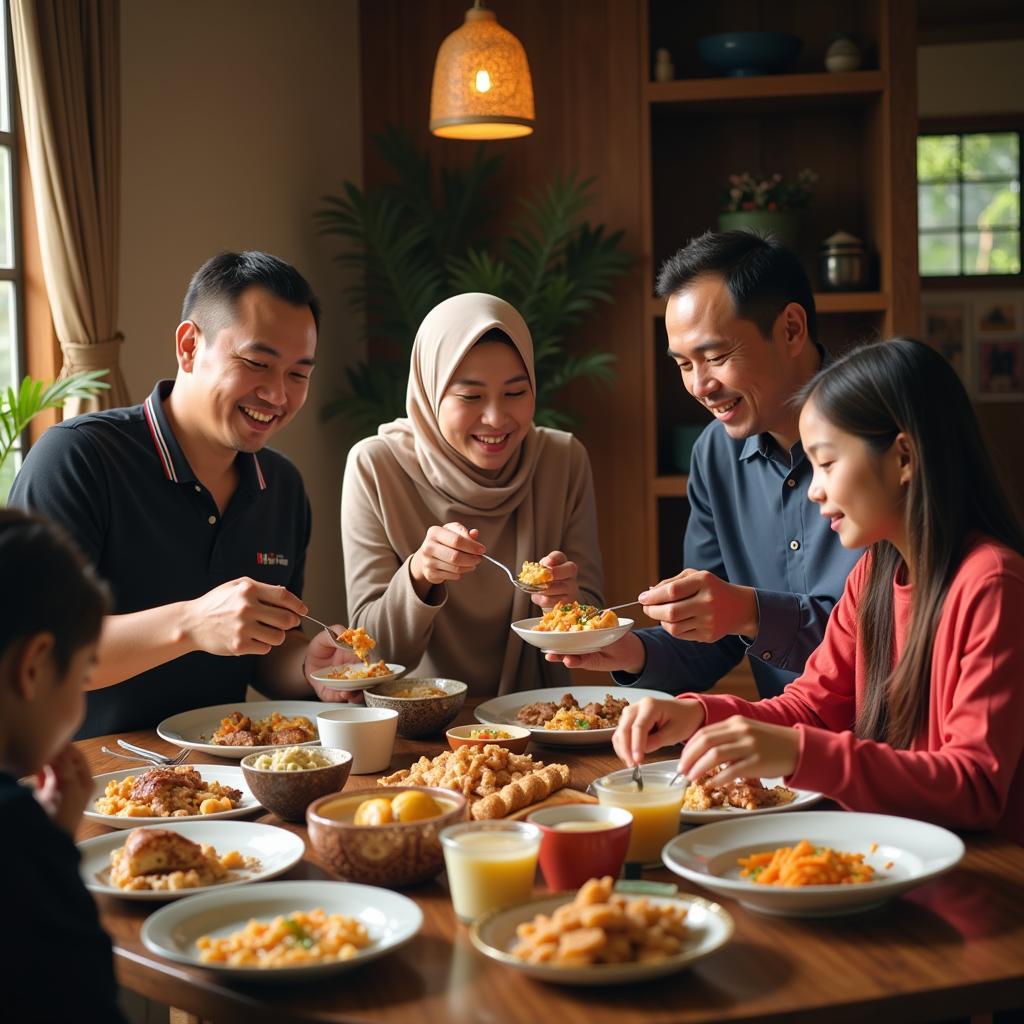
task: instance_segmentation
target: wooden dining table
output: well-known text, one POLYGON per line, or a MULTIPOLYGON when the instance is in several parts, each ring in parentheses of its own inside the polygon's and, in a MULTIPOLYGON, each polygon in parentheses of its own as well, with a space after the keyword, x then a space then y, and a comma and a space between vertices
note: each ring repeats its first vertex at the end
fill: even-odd
MULTIPOLYGON (((244 984, 225 981, 213 971, 166 961, 143 947, 139 930, 155 904, 98 895, 101 922, 113 939, 117 977, 123 987, 174 1009, 171 1020, 182 1023, 199 1020, 243 1024, 306 1022, 360 1024, 542 1024, 668 1024, 672 1022, 913 1022, 971 1018, 978 1024, 995 1012, 1024 1006, 1024 847, 994 836, 967 834, 965 859, 952 871, 871 911, 847 916, 807 919, 767 916, 721 899, 736 924, 732 940, 712 955, 667 978, 619 987, 571 987, 543 983, 484 957, 470 945, 467 928, 456 921, 443 878, 402 890, 424 911, 423 930, 407 945, 358 969, 308 983, 244 984)), ((621 766, 610 747, 533 747, 534 758, 569 764, 576 789, 621 766)), ((427 741, 397 740, 390 771, 447 748, 443 736, 427 741)), ((79 742, 95 775, 128 767, 99 750, 118 738, 108 735, 79 742)), ((304 860, 282 877, 289 879, 331 879, 308 842, 304 860)), ((149 730, 123 734, 130 742, 171 755, 177 749, 149 730)), ((644 878, 677 883, 681 892, 712 895, 660 868, 645 872, 644 878)), ((306 837, 306 828, 261 812, 255 819, 306 837)), ((377 776, 350 776, 344 791, 373 790, 377 776)), ((86 819, 77 834, 81 840, 109 830, 86 819)), ((473 701, 468 701, 456 722, 472 722, 473 701)), ((219 763, 218 759, 194 752, 192 763, 219 763)))

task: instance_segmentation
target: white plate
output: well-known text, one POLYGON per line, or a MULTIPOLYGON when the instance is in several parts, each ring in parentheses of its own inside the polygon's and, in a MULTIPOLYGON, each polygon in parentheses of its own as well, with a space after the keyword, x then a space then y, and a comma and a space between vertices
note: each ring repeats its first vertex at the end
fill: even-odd
POLYGON ((406 672, 405 666, 392 663, 386 663, 390 673, 369 678, 345 679, 333 678, 325 674, 326 670, 319 672, 309 672, 309 678, 315 680, 328 687, 350 692, 359 691, 374 685, 396 679, 406 672))
POLYGON ((563 654, 578 654, 593 653, 623 637, 633 627, 634 619, 620 617, 618 626, 601 629, 574 631, 539 631, 534 628, 542 620, 539 616, 515 621, 511 625, 512 630, 526 642, 545 651, 563 654))
MULTIPOLYGON (((302 715, 309 719, 316 731, 316 715, 337 705, 329 702, 280 700, 274 701, 239 702, 208 707, 180 713, 163 720, 157 727, 159 737, 177 746, 228 759, 238 760, 250 753, 271 752, 281 747, 270 745, 245 747, 214 744, 208 740, 216 731, 222 719, 235 711, 241 711, 253 719, 265 718, 275 710, 288 717, 302 715)), ((319 745, 318 738, 299 745, 319 745)))
POLYGON ((952 869, 964 855, 964 844, 955 834, 937 826, 896 816, 834 811, 809 811, 797 815, 751 816, 709 824, 677 836, 663 848, 663 862, 674 872, 722 896, 732 897, 750 909, 783 916, 819 917, 854 913, 876 907, 891 897, 952 869), (876 880, 867 883, 788 887, 760 885, 741 877, 737 858, 794 844, 803 839, 842 851, 865 854, 865 862, 876 868, 876 880))
POLYGON ((148 950, 170 960, 252 982, 283 982, 350 970, 396 949, 411 940, 422 926, 422 912, 412 900, 390 890, 357 884, 328 881, 285 881, 220 892, 212 892, 160 909, 148 917, 142 926, 141 939, 148 950), (250 919, 269 920, 279 915, 317 908, 355 918, 362 921, 373 943, 349 960, 276 969, 264 969, 201 963, 195 941, 203 935, 224 936, 244 927, 250 919))
MULTIPOLYGON (((791 811, 804 808, 822 800, 822 795, 816 792, 791 788, 796 795, 794 800, 788 803, 749 810, 732 806, 720 807, 705 811, 696 811, 683 808, 680 815, 681 821, 688 824, 701 825, 714 821, 729 820, 735 818, 791 811)), ((783 777, 761 779, 764 786, 769 789, 777 785, 786 786, 783 777)), ((680 783, 685 790, 689 780, 683 779, 680 783)))
POLYGON ((596 986, 631 983, 675 973, 723 946, 731 938, 734 928, 732 916, 717 904, 689 894, 672 897, 646 896, 651 904, 661 906, 673 904, 687 907, 688 937, 679 953, 664 960, 623 964, 598 964, 581 967, 563 967, 525 962, 512 956, 509 951, 515 945, 517 925, 532 920, 537 913, 550 914, 557 907, 571 901, 574 894, 569 891, 485 915, 472 925, 469 938, 479 951, 502 964, 544 981, 573 985, 596 986))
POLYGON ((102 814, 92 809, 96 801, 104 796, 107 783, 113 780, 119 781, 129 776, 138 776, 149 770, 149 766, 141 764, 137 767, 103 774, 94 777, 94 789, 84 814, 86 818, 116 829, 128 829, 142 826, 236 818, 246 816, 261 807, 245 783, 243 772, 239 766, 191 764, 185 766, 195 769, 206 782, 217 781, 226 786, 239 790, 242 795, 238 806, 230 810, 207 814, 171 817, 132 817, 102 814))
POLYGON ((209 885, 172 891, 122 890, 109 881, 110 852, 124 845, 128 833, 122 832, 110 833, 77 843, 81 855, 80 872, 84 884, 92 892, 131 900, 158 901, 175 900, 213 890, 229 889, 278 876, 300 861, 305 853, 305 844, 301 838, 288 830, 269 825, 246 822, 192 822, 181 824, 165 821, 157 827, 178 833, 193 841, 212 845, 220 856, 235 849, 245 856, 259 858, 259 867, 233 870, 226 880, 209 885))
POLYGON ((533 742, 553 746, 590 746, 610 743, 615 728, 584 730, 548 730, 542 726, 525 726, 516 719, 517 711, 525 705, 541 701, 551 701, 557 704, 565 693, 571 693, 582 707, 591 702, 601 702, 609 693, 620 699, 627 699, 632 705, 645 697, 669 700, 675 699, 665 692, 609 684, 604 686, 565 686, 517 692, 489 700, 477 706, 474 713, 477 721, 483 724, 521 726, 530 730, 533 742))

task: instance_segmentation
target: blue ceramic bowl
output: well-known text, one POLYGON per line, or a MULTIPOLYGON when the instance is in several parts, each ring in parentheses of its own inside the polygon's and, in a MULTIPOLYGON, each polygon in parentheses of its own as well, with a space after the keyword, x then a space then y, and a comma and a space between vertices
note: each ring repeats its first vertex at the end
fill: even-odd
POLYGON ((706 64, 731 76, 748 76, 784 72, 793 65, 804 42, 798 37, 790 34, 770 32, 733 32, 704 37, 698 40, 698 49, 700 57, 706 64))

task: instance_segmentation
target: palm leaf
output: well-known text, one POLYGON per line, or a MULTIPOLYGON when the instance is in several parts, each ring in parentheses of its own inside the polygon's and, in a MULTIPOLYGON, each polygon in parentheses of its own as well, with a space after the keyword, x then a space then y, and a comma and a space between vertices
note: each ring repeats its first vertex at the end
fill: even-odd
POLYGON ((33 418, 46 409, 62 407, 69 398, 90 398, 99 391, 109 389, 109 384, 100 379, 109 372, 105 369, 75 372, 48 384, 28 376, 24 377, 17 392, 10 386, 0 395, 0 467, 4 464, 10 452, 33 418))
POLYGON ((369 358, 347 369, 341 391, 321 410, 325 419, 341 414, 360 437, 403 412, 408 368, 408 353, 422 318, 441 300, 465 291, 483 291, 503 297, 519 309, 532 332, 539 385, 536 423, 571 427, 572 417, 554 407, 562 387, 582 378, 606 381, 613 376, 613 359, 606 353, 574 350, 572 334, 599 303, 611 301, 612 283, 632 262, 622 248, 623 235, 580 220, 592 197, 593 179, 582 179, 575 173, 556 176, 548 185, 521 199, 504 240, 496 244, 487 237, 498 193, 493 184, 502 162, 480 145, 466 167, 433 172, 428 155, 417 148, 409 132, 390 127, 375 141, 392 174, 389 181, 364 192, 352 183, 344 183, 341 195, 326 196, 315 216, 319 232, 340 238, 344 246, 336 259, 346 273, 344 288, 349 302, 365 314, 368 336, 398 341, 399 358, 369 358))

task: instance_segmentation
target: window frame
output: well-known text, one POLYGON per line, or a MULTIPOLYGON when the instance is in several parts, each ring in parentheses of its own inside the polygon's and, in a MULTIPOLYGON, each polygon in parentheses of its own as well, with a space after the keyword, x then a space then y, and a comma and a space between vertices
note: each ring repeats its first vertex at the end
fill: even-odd
MULTIPOLYGON (((918 274, 922 290, 977 289, 1010 290, 1024 285, 1024 113, 1007 115, 965 116, 920 119, 915 140, 915 154, 917 138, 925 135, 989 133, 1014 131, 1020 134, 1020 144, 1018 152, 1018 173, 1022 188, 1022 223, 1020 229, 1022 256, 1021 271, 1015 274, 965 275, 922 275, 918 264, 918 274)), ((920 226, 916 226, 916 240, 919 245, 921 235, 920 226)))
MULTIPOLYGON (((0 131, 0 145, 9 150, 11 215, 11 251, 13 267, 0 267, 0 281, 12 281, 14 307, 13 328, 15 335, 12 354, 13 379, 9 384, 16 389, 28 371, 29 354, 26 339, 25 280, 22 222, 22 159, 21 116, 16 74, 11 23, 10 0, 0 0, 2 7, 0 22, 6 56, 6 84, 7 88, 9 131, 0 131)), ((29 438, 26 431, 15 443, 11 453, 17 469, 29 446, 29 438)))

